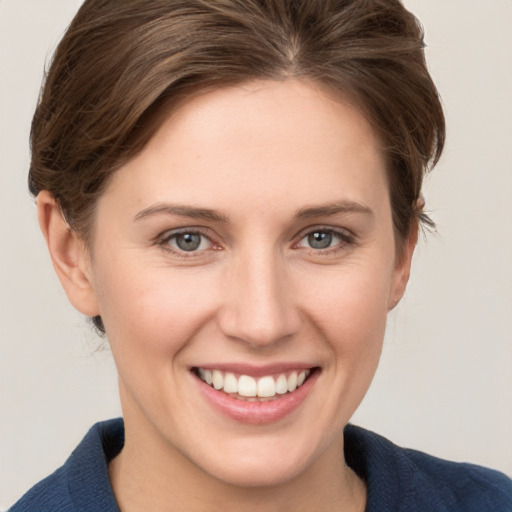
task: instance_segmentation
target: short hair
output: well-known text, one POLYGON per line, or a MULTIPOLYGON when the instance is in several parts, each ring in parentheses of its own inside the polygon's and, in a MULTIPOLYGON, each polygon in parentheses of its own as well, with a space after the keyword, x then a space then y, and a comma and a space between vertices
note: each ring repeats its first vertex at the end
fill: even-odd
POLYGON ((69 225, 85 242, 89 242, 97 202, 113 173, 142 150, 164 120, 162 114, 186 98, 217 88, 258 80, 302 79, 320 84, 352 101, 368 119, 381 141, 386 162, 394 229, 398 249, 409 233, 412 223, 418 221, 433 225, 419 201, 424 174, 439 160, 445 140, 445 123, 440 98, 425 63, 423 30, 417 19, 397 0, 85 0, 57 48, 46 76, 32 124, 31 137, 32 157, 29 174, 29 189, 33 195, 48 189, 58 202, 69 225))

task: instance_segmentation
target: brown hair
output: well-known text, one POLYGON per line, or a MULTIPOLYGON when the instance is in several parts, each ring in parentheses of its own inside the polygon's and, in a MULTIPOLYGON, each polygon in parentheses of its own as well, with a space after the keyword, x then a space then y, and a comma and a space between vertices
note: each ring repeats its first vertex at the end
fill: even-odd
MULTIPOLYGON (((31 135, 32 159, 29 176, 29 187, 32 194, 48 189, 56 198, 69 224, 85 242, 89 241, 94 221, 94 208, 112 173, 140 151, 159 127, 158 113, 188 96, 210 89, 260 79, 300 78, 322 84, 349 97, 368 118, 381 139, 388 162, 388 176, 397 248, 406 237, 415 218, 434 225, 418 205, 424 173, 440 158, 445 138, 444 116, 437 91, 426 67, 422 29, 417 20, 398 0, 85 0, 58 47, 49 70, 33 120, 31 135)), ((97 318, 96 325, 101 328, 101 319, 97 318)))

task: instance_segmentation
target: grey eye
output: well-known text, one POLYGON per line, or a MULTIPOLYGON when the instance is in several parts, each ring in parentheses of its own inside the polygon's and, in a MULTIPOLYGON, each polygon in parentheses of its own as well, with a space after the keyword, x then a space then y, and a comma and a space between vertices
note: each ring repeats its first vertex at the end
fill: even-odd
POLYGON ((202 243, 202 237, 200 234, 192 233, 184 233, 175 235, 174 240, 177 247, 181 250, 189 252, 194 251, 200 248, 202 243))
POLYGON ((307 240, 310 247, 316 249, 323 249, 327 248, 331 246, 333 241, 333 234, 328 232, 322 231, 319 231, 311 233, 307 236, 307 240))

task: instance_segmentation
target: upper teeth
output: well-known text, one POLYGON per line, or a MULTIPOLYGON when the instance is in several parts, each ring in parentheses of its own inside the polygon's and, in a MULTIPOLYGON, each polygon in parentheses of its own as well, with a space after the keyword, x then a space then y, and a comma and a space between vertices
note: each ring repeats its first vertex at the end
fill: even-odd
POLYGON ((272 397, 278 394, 283 394, 293 391, 302 385, 311 372, 310 370, 292 371, 288 376, 284 373, 275 377, 270 375, 256 379, 247 375, 241 375, 237 378, 234 373, 227 372, 223 372, 219 370, 210 370, 199 368, 198 371, 199 376, 202 380, 216 389, 231 394, 237 394, 244 397, 272 397))

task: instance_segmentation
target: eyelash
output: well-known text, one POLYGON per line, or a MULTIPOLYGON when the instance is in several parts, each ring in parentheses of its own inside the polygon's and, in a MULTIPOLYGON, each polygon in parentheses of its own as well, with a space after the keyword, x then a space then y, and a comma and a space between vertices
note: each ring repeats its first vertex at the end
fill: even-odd
POLYGON ((338 229, 331 227, 324 227, 320 226, 313 228, 309 228, 301 233, 298 241, 294 245, 295 248, 301 242, 309 236, 316 233, 321 233, 336 236, 340 241, 332 247, 328 247, 324 249, 315 249, 310 247, 305 249, 309 251, 311 255, 318 256, 330 256, 338 253, 346 249, 354 246, 356 242, 356 236, 347 230, 338 229))
POLYGON ((216 244, 212 241, 212 237, 207 234, 202 230, 193 228, 184 228, 186 229, 176 230, 171 232, 167 232, 157 239, 157 245, 161 247, 165 251, 169 252, 175 256, 183 259, 196 258, 202 256, 207 252, 214 250, 218 250, 216 244), (175 239, 180 235, 196 235, 205 239, 213 246, 206 249, 191 251, 180 250, 179 248, 172 248, 170 244, 171 240, 175 239))
MULTIPOLYGON (((166 251, 171 253, 175 256, 183 259, 202 257, 206 252, 220 250, 219 246, 214 243, 210 234, 206 234, 203 230, 192 228, 188 228, 165 233, 157 239, 157 245, 166 251), (200 236, 208 241, 211 246, 206 249, 190 251, 181 250, 178 248, 172 248, 170 245, 171 240, 175 239, 180 235, 185 235, 183 234, 200 236)), ((331 235, 339 238, 340 242, 334 246, 323 249, 318 249, 304 247, 311 255, 320 256, 327 256, 335 254, 343 250, 348 246, 351 247, 355 245, 356 241, 356 237, 351 233, 346 230, 337 229, 330 227, 320 227, 310 228, 300 234, 298 241, 294 243, 293 248, 297 248, 302 241, 309 236, 315 233, 321 233, 331 235)))

